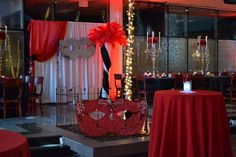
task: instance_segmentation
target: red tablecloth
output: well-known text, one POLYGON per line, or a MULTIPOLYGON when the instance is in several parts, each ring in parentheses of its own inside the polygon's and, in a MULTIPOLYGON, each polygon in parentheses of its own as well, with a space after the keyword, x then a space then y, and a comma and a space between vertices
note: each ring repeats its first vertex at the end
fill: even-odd
POLYGON ((226 108, 222 94, 218 92, 206 91, 195 91, 198 93, 192 94, 181 93, 176 90, 165 90, 155 92, 152 115, 152 122, 149 147, 148 157, 233 157, 230 139, 229 129, 227 122, 226 108))
POLYGON ((0 130, 0 157, 30 157, 30 153, 28 144, 27 139, 23 136, 21 134, 5 130, 0 130))

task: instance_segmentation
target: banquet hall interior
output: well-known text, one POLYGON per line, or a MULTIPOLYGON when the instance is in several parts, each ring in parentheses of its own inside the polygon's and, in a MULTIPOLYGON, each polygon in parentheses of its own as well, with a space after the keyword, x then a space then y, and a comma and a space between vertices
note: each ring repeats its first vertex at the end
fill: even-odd
POLYGON ((236 157, 236 24, 236 0, 108 0, 0 0, 0 157, 159 157, 236 157))

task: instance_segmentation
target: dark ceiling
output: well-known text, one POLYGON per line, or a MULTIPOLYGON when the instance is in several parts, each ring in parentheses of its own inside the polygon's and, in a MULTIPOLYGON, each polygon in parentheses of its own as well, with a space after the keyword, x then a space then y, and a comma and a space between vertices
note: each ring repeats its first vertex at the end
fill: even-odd
POLYGON ((79 0, 25 0, 25 11, 27 15, 34 19, 52 19, 53 11, 55 11, 54 13, 56 19, 61 20, 74 20, 79 13, 79 16, 87 17, 89 19, 88 17, 104 16, 103 15, 105 11, 106 13, 109 5, 109 0, 89 0, 88 3, 88 7, 80 7, 79 4, 79 0))
MULTIPOLYGON (((88 0, 88 7, 79 7, 79 1, 82 1, 80 0, 25 0, 25 11, 28 16, 34 19, 49 19, 74 21, 79 17, 79 21, 101 22, 105 22, 108 14, 109 14, 109 1, 111 0, 88 0), (52 16, 55 15, 55 17, 52 16)), ((163 4, 163 0, 149 0, 152 1, 148 3, 143 2, 145 1, 147 2, 148 0, 135 0, 136 7, 140 9, 151 9, 153 4, 155 7, 158 3, 155 2, 162 2, 163 4)), ((215 2, 214 4, 218 7, 222 6, 222 8, 228 7, 232 9, 232 8, 236 8, 236 5, 225 5, 222 0, 209 0, 209 3, 215 2)), ((216 14, 214 13, 202 11, 199 9, 197 9, 196 14, 198 14, 198 16, 215 16, 216 14)), ((221 16, 235 16, 235 13, 231 13, 227 12, 225 13, 221 13, 221 16)), ((183 3, 183 2, 187 3, 186 0, 167 0, 167 2, 179 2, 183 3)), ((197 0, 199 5, 203 6, 203 0, 197 0)), ((191 1, 192 5, 196 3, 195 1, 191 1)), ((127 0, 124 0, 124 3, 127 4, 127 0)), ((191 10, 192 15, 194 12, 194 10, 191 10)), ((190 3, 189 0, 188 3, 190 3)))

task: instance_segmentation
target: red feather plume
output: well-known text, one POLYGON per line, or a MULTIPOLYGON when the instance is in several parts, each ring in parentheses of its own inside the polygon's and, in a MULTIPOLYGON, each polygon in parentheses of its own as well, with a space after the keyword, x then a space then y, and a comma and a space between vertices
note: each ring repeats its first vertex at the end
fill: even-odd
POLYGON ((124 31, 123 32, 122 26, 114 22, 110 22, 112 23, 105 23, 107 24, 103 26, 99 26, 96 28, 91 30, 88 36, 89 36, 89 38, 93 43, 98 44, 101 46, 102 45, 105 43, 109 43, 110 44, 114 47, 116 44, 125 45, 127 44, 127 42, 124 31))

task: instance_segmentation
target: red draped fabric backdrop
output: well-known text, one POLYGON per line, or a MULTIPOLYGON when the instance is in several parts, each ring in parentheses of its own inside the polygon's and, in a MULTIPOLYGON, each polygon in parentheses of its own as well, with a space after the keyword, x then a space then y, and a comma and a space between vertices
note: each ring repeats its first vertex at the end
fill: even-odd
MULTIPOLYGON (((58 42, 59 41, 55 42, 56 46, 56 50, 52 58, 42 62, 42 60, 37 60, 40 62, 35 62, 35 76, 44 76, 45 79, 44 84, 43 98, 43 102, 56 102, 56 87, 61 86, 69 88, 76 87, 81 87, 81 89, 86 89, 86 91, 81 91, 84 92, 83 96, 84 100, 92 97, 85 93, 94 90, 96 91, 101 88, 102 80, 102 75, 103 63, 101 57, 100 49, 97 46, 95 54, 91 57, 86 59, 82 58, 78 58, 74 60, 70 60, 65 58, 58 53, 60 55, 55 55, 58 51, 58 42)), ((67 22, 66 33, 64 39, 69 38, 73 38, 78 39, 82 37, 87 37, 90 30, 98 26, 103 25, 102 23, 94 23, 72 22, 67 22)), ((110 54, 112 65, 110 73, 110 79, 111 93, 113 94, 115 93, 114 80, 114 73, 120 73, 122 68, 121 53, 118 48, 112 49, 110 54)), ((46 40, 41 42, 38 39, 38 45, 45 42, 45 46, 48 41, 46 40)), ((44 21, 36 21, 39 23, 43 25, 44 21)), ((37 38, 40 39, 39 33, 37 38)), ((111 97, 115 97, 112 94, 111 97)), ((61 34, 57 32, 56 34, 61 34)), ((47 47, 51 48, 49 45, 47 47)), ((49 52, 48 50, 44 52, 49 52)), ((35 29, 38 27, 34 27, 35 29)), ((32 40, 35 41, 36 39, 32 40)), ((32 28, 32 26, 29 27, 32 28)))
POLYGON ((44 62, 48 60, 53 57, 56 53, 59 45, 59 40, 65 39, 64 38, 66 31, 67 22, 53 21, 48 21, 32 20, 29 25, 28 28, 30 32, 30 56, 35 55, 37 61, 42 62, 44 62))

